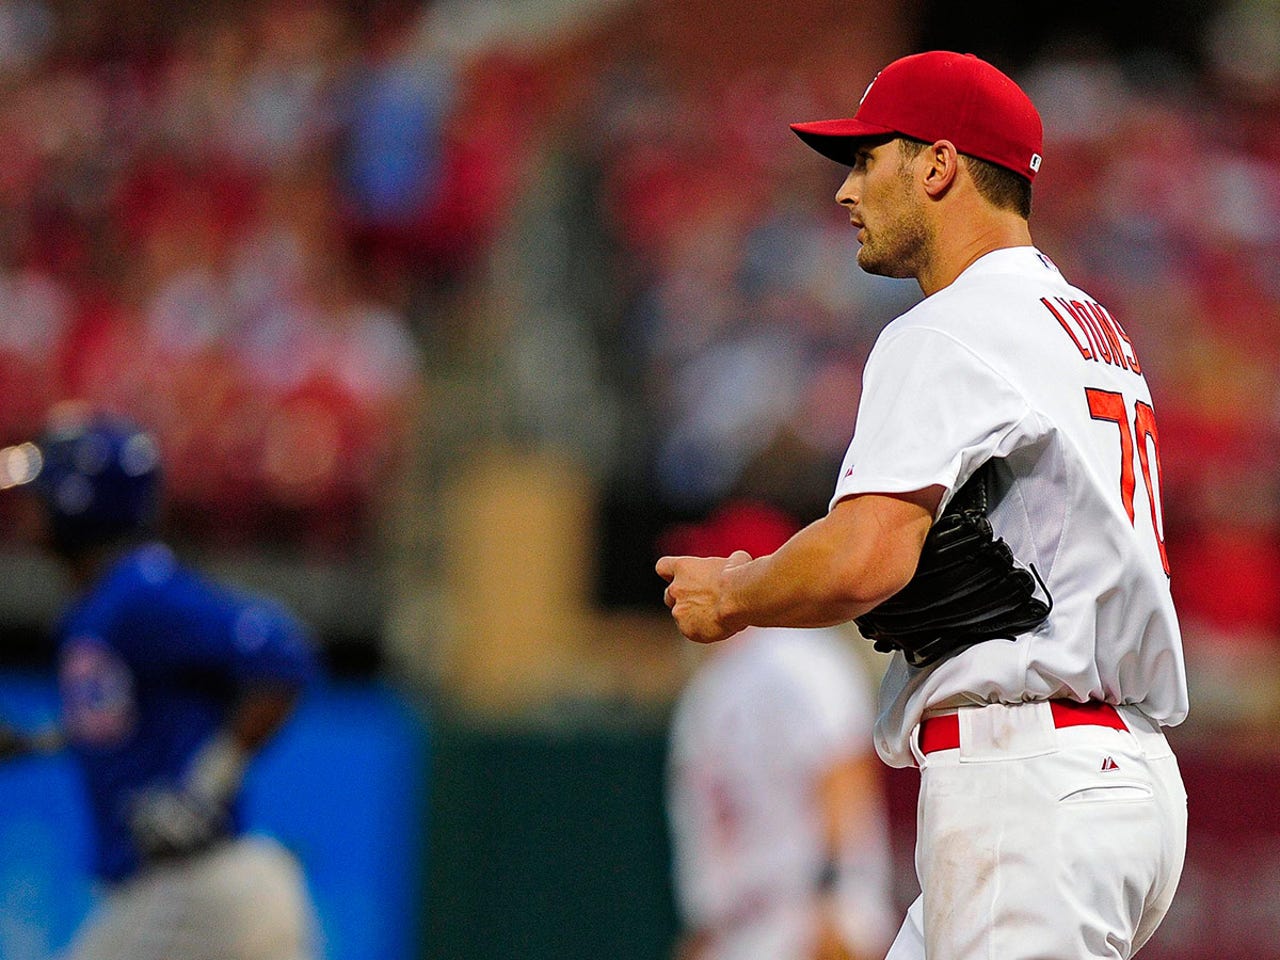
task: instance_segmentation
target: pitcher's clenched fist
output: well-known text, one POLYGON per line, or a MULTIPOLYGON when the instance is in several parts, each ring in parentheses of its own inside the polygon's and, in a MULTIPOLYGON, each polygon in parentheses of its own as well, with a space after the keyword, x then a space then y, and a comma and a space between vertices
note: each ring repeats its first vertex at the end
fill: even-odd
POLYGON ((728 597, 728 588, 733 570, 753 560, 746 551, 737 550, 728 557, 663 556, 657 563, 656 572, 669 583, 664 593, 664 600, 682 634, 692 642, 711 643, 726 639, 748 625, 737 618, 728 597))

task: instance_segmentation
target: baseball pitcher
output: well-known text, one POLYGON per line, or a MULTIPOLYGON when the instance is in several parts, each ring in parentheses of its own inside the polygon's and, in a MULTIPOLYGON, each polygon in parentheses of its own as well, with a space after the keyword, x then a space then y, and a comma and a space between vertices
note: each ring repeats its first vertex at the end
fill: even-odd
POLYGON ((766 556, 662 557, 657 566, 675 623, 692 641, 718 642, 749 626, 816 626, 852 620, 892 659, 882 682, 874 745, 885 762, 921 771, 916 863, 922 894, 912 905, 889 952, 890 960, 1128 959, 1147 941, 1169 908, 1182 869, 1186 840, 1186 796, 1163 728, 1181 722, 1189 709, 1180 633, 1170 593, 1160 490, 1159 432, 1138 346, 1106 304, 1070 283, 1030 238, 1031 185, 1042 163, 1042 126, 1034 104, 1010 78, 975 56, 933 51, 895 60, 871 80, 852 118, 793 124, 800 139, 850 170, 835 198, 849 214, 864 271, 918 281, 925 299, 883 329, 868 360, 854 431, 827 514, 766 556))

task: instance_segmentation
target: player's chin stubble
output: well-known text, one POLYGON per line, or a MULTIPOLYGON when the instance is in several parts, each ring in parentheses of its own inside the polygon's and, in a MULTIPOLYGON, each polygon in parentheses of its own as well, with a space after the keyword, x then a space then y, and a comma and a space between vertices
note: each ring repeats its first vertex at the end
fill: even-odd
POLYGON ((867 273, 894 278, 910 278, 918 276, 920 265, 927 260, 931 241, 927 224, 918 208, 910 207, 897 219, 880 224, 874 232, 868 227, 857 256, 858 265, 867 273))
POLYGON ((867 273, 894 278, 913 278, 918 276, 920 268, 928 261, 932 243, 932 235, 921 208, 910 194, 910 174, 904 165, 899 183, 901 191, 896 204, 896 216, 891 214, 874 228, 866 226, 857 258, 859 266, 867 273))

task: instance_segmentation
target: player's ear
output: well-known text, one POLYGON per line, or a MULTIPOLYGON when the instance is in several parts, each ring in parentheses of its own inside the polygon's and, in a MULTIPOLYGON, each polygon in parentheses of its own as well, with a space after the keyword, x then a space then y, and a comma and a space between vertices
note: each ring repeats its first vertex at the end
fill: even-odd
POLYGON ((918 169, 922 184, 927 194, 932 198, 938 198, 945 194, 955 180, 959 172, 960 156, 954 144, 948 140, 937 140, 922 151, 919 156, 920 165, 918 169))

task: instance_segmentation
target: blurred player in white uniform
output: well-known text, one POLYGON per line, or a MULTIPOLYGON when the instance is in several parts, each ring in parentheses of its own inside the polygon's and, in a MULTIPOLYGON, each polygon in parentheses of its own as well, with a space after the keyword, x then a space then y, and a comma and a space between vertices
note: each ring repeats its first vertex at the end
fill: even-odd
POLYGON ((669 582, 665 598, 683 634, 700 642, 717 642, 750 625, 818 626, 863 617, 916 580, 929 531, 954 494, 980 469, 996 477, 989 524, 1021 563, 1035 568, 1054 604, 1035 628, 951 649, 941 660, 913 667, 898 648, 882 682, 874 743, 886 763, 921 768, 916 863, 921 889, 890 951, 890 960, 1128 959, 1146 942, 1169 908, 1182 868, 1186 839, 1186 797, 1174 757, 1161 728, 1182 722, 1188 710, 1184 663, 1163 540, 1156 419, 1137 346, 1103 304, 1069 283, 1032 243, 1029 226, 1031 183, 1041 164, 1042 124, 1033 104, 1011 79, 976 57, 936 51, 896 60, 871 81, 853 118, 793 125, 806 144, 851 169, 836 195, 857 233, 859 265, 868 272, 917 279, 926 298, 883 330, 868 360, 854 434, 827 514, 764 557, 663 557, 656 569, 669 582))
POLYGON ((30 482, 46 512, 51 549, 66 565, 77 592, 56 627, 63 730, 25 736, 10 728, 0 738, 0 752, 10 757, 66 747, 81 771, 96 842, 94 869, 104 894, 69 948, 68 960, 311 960, 314 918, 302 871, 293 856, 273 839, 245 834, 240 799, 242 778, 257 751, 285 723, 301 693, 319 673, 307 629, 278 604, 213 583, 182 564, 153 534, 161 477, 156 441, 136 425, 116 418, 76 411, 57 418, 40 442, 0 451, 0 463, 26 465, 10 482, 30 482))
MULTIPOLYGON (((672 836, 675 888, 683 926, 681 960, 859 960, 882 957, 893 934, 889 838, 878 765, 869 743, 873 716, 869 680, 842 630, 751 629, 709 650, 678 700, 671 725, 668 773, 668 814, 672 836)), ((767 549, 781 540, 759 538, 769 528, 757 522, 762 506, 729 506, 704 527, 711 537, 767 549), (748 523, 724 524, 736 515, 748 523)), ((698 545, 713 552, 717 549, 705 534, 698 545)))

